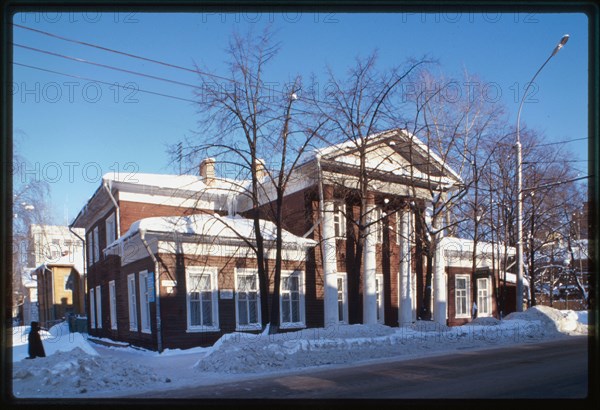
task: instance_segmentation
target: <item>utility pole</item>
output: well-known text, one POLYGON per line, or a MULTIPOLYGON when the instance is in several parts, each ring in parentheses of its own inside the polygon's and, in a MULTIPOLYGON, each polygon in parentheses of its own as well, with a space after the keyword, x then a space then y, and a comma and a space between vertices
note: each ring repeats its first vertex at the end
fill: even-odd
POLYGON ((517 173, 516 177, 517 201, 517 266, 516 283, 517 281, 516 298, 516 312, 523 312, 523 226, 523 209, 522 186, 522 147, 520 139, 520 121, 521 111, 528 91, 537 76, 552 57, 557 54, 560 49, 566 44, 569 39, 569 35, 565 34, 560 41, 551 54, 537 71, 528 84, 525 90, 522 98, 520 104, 517 117, 516 136, 516 142, 515 146, 517 159, 516 161, 517 173))

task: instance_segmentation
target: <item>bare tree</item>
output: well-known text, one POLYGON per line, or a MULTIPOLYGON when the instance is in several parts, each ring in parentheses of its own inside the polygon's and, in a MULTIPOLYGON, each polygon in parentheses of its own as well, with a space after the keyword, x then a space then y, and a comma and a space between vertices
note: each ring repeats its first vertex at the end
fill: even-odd
MULTIPOLYGON (((12 272, 13 306, 21 304, 24 291, 22 280, 24 274, 27 275, 26 269, 31 261, 30 254, 34 250, 29 247, 30 228, 34 224, 48 224, 51 220, 48 207, 50 199, 50 187, 41 175, 35 173, 28 175, 27 170, 36 169, 18 152, 18 139, 13 157, 12 177, 13 181, 13 198, 12 209, 13 213, 12 240, 13 247, 12 264, 12 272)), ((25 133, 19 130, 14 134, 18 137, 24 137, 25 133)))
MULTIPOLYGON (((324 124, 320 120, 308 125, 302 120, 302 101, 298 97, 302 87, 302 80, 298 75, 287 84, 268 82, 265 78, 266 66, 277 55, 280 46, 273 39, 273 33, 268 27, 258 37, 251 33, 243 36, 237 33, 232 36, 227 50, 229 71, 227 76, 216 76, 196 67, 201 84, 196 94, 198 103, 199 129, 194 139, 188 142, 185 155, 189 161, 196 161, 200 156, 217 158, 224 176, 234 176, 223 190, 230 190, 232 195, 241 198, 241 203, 245 203, 245 215, 253 219, 255 240, 247 243, 256 256, 260 291, 265 297, 261 298, 261 316, 263 327, 270 323, 270 332, 276 332, 279 325, 279 292, 281 280, 282 252, 283 199, 292 174, 314 136, 324 124), (269 219, 275 222, 276 226, 274 277, 271 279, 265 254, 266 250, 264 235, 262 231, 261 218, 269 219), (268 297, 272 283, 273 289, 270 306, 268 297)), ((172 154, 183 156, 179 147, 172 147, 172 154)), ((235 209, 229 211, 235 214, 235 209)))
MULTIPOLYGON (((357 57, 354 65, 349 68, 345 76, 336 75, 331 68, 327 68, 326 86, 321 94, 316 86, 311 88, 309 99, 318 118, 326 117, 328 126, 319 132, 319 138, 325 142, 342 144, 344 152, 353 154, 357 160, 352 166, 355 171, 351 179, 340 175, 337 179, 327 180, 344 200, 356 204, 357 208, 340 209, 348 224, 346 247, 348 274, 354 278, 359 278, 364 255, 366 237, 370 230, 388 221, 388 217, 399 210, 400 204, 392 204, 388 212, 376 213, 371 194, 381 177, 383 166, 388 161, 388 157, 368 158, 372 143, 380 138, 380 133, 392 129, 399 129, 402 124, 406 124, 406 118, 402 117, 406 103, 402 96, 402 86, 406 83, 425 65, 432 62, 424 57, 418 60, 409 59, 404 65, 384 70, 379 69, 377 65, 377 53, 373 52, 366 57, 357 57)), ((350 281, 348 288, 349 296, 358 298, 358 281, 350 281)), ((358 304, 350 304, 350 317, 358 318, 358 304)), ((335 157, 323 159, 335 161, 335 157)))
POLYGON ((426 213, 416 209, 417 220, 420 226, 427 260, 421 317, 428 320, 431 316, 431 296, 434 262, 439 242, 445 234, 456 235, 461 233, 474 240, 472 258, 474 272, 476 264, 476 256, 477 243, 480 239, 480 222, 485 210, 486 196, 482 195, 480 187, 484 168, 490 164, 491 158, 489 154, 485 155, 483 147, 487 141, 499 139, 504 125, 503 106, 489 101, 479 88, 462 86, 484 83, 476 77, 466 74, 462 80, 433 75, 429 72, 423 71, 411 96, 414 106, 413 134, 420 136, 425 142, 430 150, 436 153, 445 166, 453 170, 460 176, 460 183, 440 189, 433 181, 429 186, 429 205, 426 213))

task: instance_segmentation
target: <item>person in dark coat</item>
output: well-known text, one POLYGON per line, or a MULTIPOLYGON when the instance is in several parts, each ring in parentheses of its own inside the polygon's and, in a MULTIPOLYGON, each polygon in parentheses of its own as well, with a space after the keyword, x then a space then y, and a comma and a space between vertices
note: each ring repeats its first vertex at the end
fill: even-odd
POLYGON ((32 320, 31 325, 31 329, 28 338, 28 352, 29 356, 28 359, 33 359, 37 357, 45 357, 45 353, 41 338, 39 332, 40 328, 38 322, 32 320))

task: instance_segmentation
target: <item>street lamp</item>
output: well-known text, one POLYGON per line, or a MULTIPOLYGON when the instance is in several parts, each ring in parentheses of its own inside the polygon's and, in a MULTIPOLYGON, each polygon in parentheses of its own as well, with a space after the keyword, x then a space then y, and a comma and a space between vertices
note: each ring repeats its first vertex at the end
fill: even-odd
POLYGON ((520 138, 520 119, 522 107, 530 87, 539 73, 553 56, 557 54, 560 49, 566 44, 569 39, 569 35, 565 34, 550 55, 537 71, 530 81, 527 85, 520 103, 517 117, 516 134, 516 144, 515 144, 517 160, 517 175, 516 179, 517 187, 517 272, 516 283, 517 281, 516 297, 516 312, 523 312, 523 230, 522 226, 523 222, 523 209, 522 186, 522 150, 520 138))

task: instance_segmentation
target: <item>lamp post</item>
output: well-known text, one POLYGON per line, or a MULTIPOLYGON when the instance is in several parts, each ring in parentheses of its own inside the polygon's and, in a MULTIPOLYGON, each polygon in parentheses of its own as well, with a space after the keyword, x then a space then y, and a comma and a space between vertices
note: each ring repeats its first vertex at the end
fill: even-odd
POLYGON ((557 54, 560 49, 566 44, 569 39, 569 35, 565 34, 550 55, 537 71, 528 84, 525 90, 518 110, 516 130, 516 144, 515 144, 517 160, 517 174, 516 178, 517 188, 517 259, 516 263, 517 267, 516 283, 517 281, 516 298, 516 312, 523 312, 523 226, 523 209, 522 186, 522 148, 520 138, 520 118, 523 105, 529 89, 540 72, 552 57, 557 54))

